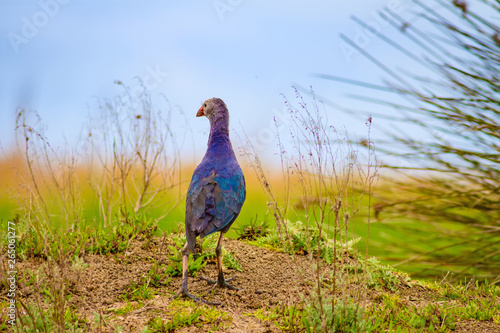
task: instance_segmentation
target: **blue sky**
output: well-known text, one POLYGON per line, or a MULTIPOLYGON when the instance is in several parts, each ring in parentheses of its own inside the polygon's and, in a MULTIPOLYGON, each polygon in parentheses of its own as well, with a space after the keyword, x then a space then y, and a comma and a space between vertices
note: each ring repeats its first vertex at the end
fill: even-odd
MULTIPOLYGON (((140 77, 150 83, 152 96, 163 94, 186 114, 192 116, 188 123, 194 134, 196 156, 200 157, 206 146, 208 122, 194 117, 203 100, 212 97, 224 98, 230 110, 232 128, 236 131, 243 129, 251 137, 256 137, 262 129, 284 105, 281 93, 293 99, 292 85, 312 86, 316 93, 343 105, 357 107, 356 102, 345 97, 345 93, 360 93, 355 88, 315 77, 315 73, 331 74, 371 82, 380 81, 384 74, 359 54, 346 56, 341 47, 340 32, 351 38, 359 38, 359 28, 350 18, 351 14, 372 23, 375 12, 387 6, 393 6, 403 15, 412 17, 409 0, 300 1, 296 0, 278 1, 249 0, 161 1, 138 2, 129 0, 109 1, 47 0, 31 1, 4 0, 0 6, 0 143, 5 150, 13 144, 16 107, 20 106, 37 111, 48 126, 47 136, 54 146, 75 142, 87 118, 96 112, 95 98, 110 98, 121 93, 121 88, 112 82, 119 80, 132 87, 138 83, 133 77, 140 77)), ((357 119, 333 109, 327 109, 337 127, 343 127, 360 137, 367 133, 363 117, 357 119)), ((365 50, 383 58, 387 63, 398 65, 398 55, 388 51, 385 44, 373 37, 363 41, 365 50)), ((380 27, 384 33, 396 36, 396 32, 386 27, 380 27)), ((264 153, 272 156, 275 147, 271 143, 264 153)), ((381 135, 375 127, 372 134, 376 137, 381 135)))

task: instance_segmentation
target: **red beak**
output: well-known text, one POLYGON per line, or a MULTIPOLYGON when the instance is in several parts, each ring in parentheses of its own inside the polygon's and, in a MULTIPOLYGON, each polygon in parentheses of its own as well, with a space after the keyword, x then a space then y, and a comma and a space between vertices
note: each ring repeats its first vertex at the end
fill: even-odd
POLYGON ((205 116, 205 114, 203 106, 201 107, 200 108, 197 113, 196 116, 197 117, 205 116))

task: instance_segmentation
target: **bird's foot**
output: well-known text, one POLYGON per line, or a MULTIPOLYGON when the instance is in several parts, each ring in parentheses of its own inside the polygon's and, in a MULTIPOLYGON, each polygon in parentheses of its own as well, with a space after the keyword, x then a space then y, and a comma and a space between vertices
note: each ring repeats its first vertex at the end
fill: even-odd
POLYGON ((205 281, 209 284, 213 284, 214 285, 212 288, 212 289, 218 286, 222 288, 227 288, 231 290, 240 290, 240 288, 238 288, 228 283, 228 281, 232 280, 234 278, 233 277, 226 279, 222 279, 214 280, 201 276, 200 277, 201 279, 205 281))
POLYGON ((207 301, 192 294, 188 292, 187 288, 185 288, 181 287, 177 293, 177 294, 172 297, 171 299, 173 299, 181 297, 187 297, 198 303, 203 303, 209 305, 219 305, 223 304, 219 302, 215 302, 207 301))

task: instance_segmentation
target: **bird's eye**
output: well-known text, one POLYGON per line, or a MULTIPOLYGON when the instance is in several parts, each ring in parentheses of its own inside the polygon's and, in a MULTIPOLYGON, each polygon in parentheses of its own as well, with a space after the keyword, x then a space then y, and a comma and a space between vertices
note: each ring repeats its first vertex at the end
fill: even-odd
POLYGON ((204 107, 207 107, 207 105, 208 104, 204 103, 204 107))

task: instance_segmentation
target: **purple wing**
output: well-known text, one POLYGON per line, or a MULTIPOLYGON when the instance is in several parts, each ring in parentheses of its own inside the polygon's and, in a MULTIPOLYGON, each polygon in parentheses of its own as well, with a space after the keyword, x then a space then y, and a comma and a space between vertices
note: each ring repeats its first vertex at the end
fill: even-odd
POLYGON ((237 217, 240 211, 246 196, 245 181, 241 168, 238 166, 231 171, 223 170, 217 173, 214 169, 209 174, 195 171, 188 192, 186 204, 186 234, 189 246, 193 252, 196 244, 195 238, 198 236, 204 237, 212 233, 219 231, 226 232, 237 217))

